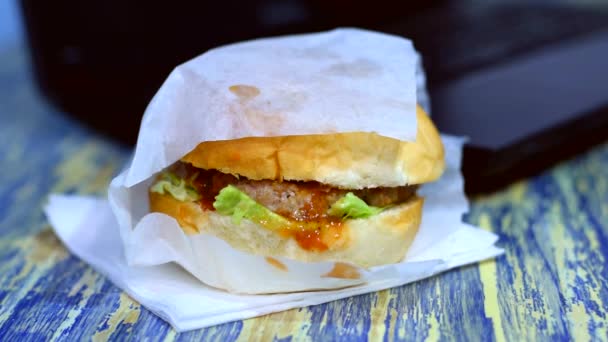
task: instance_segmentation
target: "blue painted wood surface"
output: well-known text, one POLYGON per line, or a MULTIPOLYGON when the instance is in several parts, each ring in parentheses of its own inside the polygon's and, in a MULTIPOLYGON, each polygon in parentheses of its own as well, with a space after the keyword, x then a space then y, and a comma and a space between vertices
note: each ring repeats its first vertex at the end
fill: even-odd
POLYGON ((466 220, 498 234, 507 254, 495 260, 455 270, 411 285, 298 310, 293 310, 178 335, 166 323, 132 300, 102 276, 68 253, 50 230, 41 210, 49 192, 61 192, 104 195, 107 183, 125 161, 130 151, 110 142, 62 115, 43 102, 32 85, 23 51, 17 49, 0 55, 0 341, 47 340, 214 340, 221 341, 244 340, 446 340, 482 341, 559 340, 607 340, 608 273, 606 264, 608 247, 608 145, 604 145, 528 180, 521 182, 490 196, 475 198, 466 220))

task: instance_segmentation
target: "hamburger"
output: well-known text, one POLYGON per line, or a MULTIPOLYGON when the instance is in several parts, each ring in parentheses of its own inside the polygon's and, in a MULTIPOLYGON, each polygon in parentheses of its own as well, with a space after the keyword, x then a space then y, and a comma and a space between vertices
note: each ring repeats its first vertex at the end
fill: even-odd
POLYGON ((445 167, 443 146, 437 129, 419 105, 416 110, 417 130, 415 141, 404 141, 370 132, 362 132, 256 137, 201 142, 179 160, 159 173, 148 189, 150 211, 172 216, 186 234, 211 234, 225 241, 234 248, 247 253, 272 257, 282 257, 304 262, 336 261, 367 268, 401 261, 415 237, 421 221, 424 199, 417 194, 417 187, 440 177, 445 167))

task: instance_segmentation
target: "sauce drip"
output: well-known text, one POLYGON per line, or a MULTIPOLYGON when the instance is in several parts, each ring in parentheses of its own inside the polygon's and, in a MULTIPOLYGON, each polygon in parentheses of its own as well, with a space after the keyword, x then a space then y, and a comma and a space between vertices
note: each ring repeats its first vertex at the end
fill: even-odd
POLYGON ((281 231, 282 235, 293 237, 300 247, 306 250, 321 252, 326 251, 332 243, 340 238, 342 234, 343 222, 339 219, 334 219, 326 217, 318 220, 302 222, 293 221, 291 226, 281 231))
POLYGON ((319 230, 309 231, 303 230, 301 231, 297 231, 292 234, 295 239, 298 243, 299 246, 306 250, 312 250, 320 252, 327 250, 328 246, 322 241, 321 236, 321 231, 319 230))

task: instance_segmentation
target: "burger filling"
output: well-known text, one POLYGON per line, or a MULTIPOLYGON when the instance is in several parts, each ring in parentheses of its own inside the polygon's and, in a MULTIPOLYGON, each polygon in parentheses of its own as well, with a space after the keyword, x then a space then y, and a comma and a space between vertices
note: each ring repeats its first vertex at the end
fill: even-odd
POLYGON ((296 239, 303 248, 326 250, 325 236, 338 237, 342 220, 367 218, 377 214, 392 206, 405 202, 414 195, 418 186, 382 187, 353 190, 341 189, 317 182, 257 180, 253 180, 228 174, 215 170, 198 169, 187 163, 177 162, 161 174, 149 190, 152 192, 170 195, 179 201, 196 203, 206 210, 216 211, 220 214, 230 216, 237 223, 244 219, 255 222, 269 229, 295 234, 296 239), (314 242, 312 246, 305 245, 314 242))

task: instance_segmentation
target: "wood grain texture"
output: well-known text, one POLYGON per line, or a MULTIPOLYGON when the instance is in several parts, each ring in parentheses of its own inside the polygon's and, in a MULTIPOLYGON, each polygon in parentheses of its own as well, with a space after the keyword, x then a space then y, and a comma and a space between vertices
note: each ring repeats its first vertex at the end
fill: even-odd
POLYGON ((129 150, 110 143, 55 111, 38 97, 26 72, 26 60, 21 49, 0 55, 0 262, 0 341, 75 340, 131 340, 170 341, 209 340, 223 341, 248 340, 302 341, 403 340, 431 341, 440 340, 486 341, 555 340, 607 340, 608 273, 606 267, 608 244, 608 145, 601 146, 540 175, 489 196, 475 198, 466 220, 501 235, 500 245, 506 249, 506 255, 496 260, 462 268, 406 286, 311 307, 293 310, 181 334, 127 296, 102 276, 68 253, 49 228, 40 209, 51 191, 103 195, 110 179, 126 161, 129 150))

